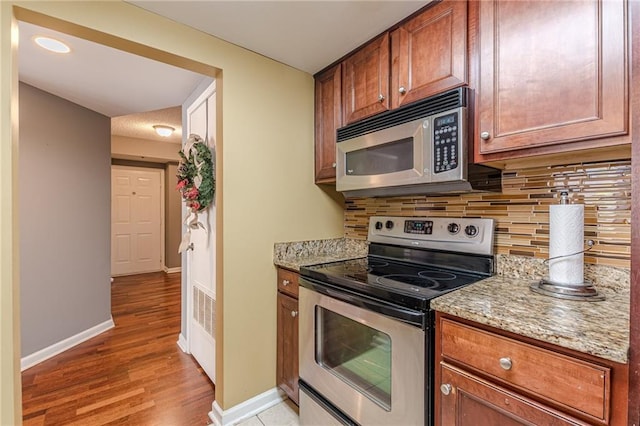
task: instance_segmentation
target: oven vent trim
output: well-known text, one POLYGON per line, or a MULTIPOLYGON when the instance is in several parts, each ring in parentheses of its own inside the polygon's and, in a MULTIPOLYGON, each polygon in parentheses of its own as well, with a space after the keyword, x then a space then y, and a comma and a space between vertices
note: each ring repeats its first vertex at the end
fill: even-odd
POLYGON ((467 106, 468 90, 465 86, 422 100, 398 109, 385 112, 370 118, 365 119, 341 128, 337 130, 337 143, 346 140, 369 133, 412 121, 424 117, 448 110, 467 106))

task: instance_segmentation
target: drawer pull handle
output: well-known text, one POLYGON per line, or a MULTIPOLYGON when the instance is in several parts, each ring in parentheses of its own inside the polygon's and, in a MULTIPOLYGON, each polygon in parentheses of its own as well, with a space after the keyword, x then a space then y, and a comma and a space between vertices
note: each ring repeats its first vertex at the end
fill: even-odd
POLYGON ((282 282, 283 286, 286 286, 290 284, 290 281, 285 279, 282 282))
POLYGON ((450 384, 442 384, 440 387, 441 392, 445 395, 449 395, 451 393, 452 387, 450 384))
POLYGON ((508 357, 504 357, 499 359, 500 366, 505 370, 510 370, 512 367, 512 360, 508 357))

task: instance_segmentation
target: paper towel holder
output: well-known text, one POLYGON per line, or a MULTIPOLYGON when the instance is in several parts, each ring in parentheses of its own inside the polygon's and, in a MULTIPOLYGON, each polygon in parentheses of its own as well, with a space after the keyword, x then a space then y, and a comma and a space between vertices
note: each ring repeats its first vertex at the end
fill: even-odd
MULTIPOLYGON (((553 297, 570 300, 587 301, 599 301, 606 300, 604 296, 599 294, 591 282, 586 281, 581 284, 575 284, 571 285, 555 283, 544 278, 531 284, 530 289, 534 292, 553 297)), ((587 248, 578 252, 560 256, 545 259, 543 263, 547 263, 551 260, 578 255, 586 252, 592 249, 595 244, 593 240, 587 240, 587 248)))
MULTIPOLYGON (((531 291, 541 294, 562 299, 581 301, 599 301, 606 300, 604 296, 599 294, 592 283, 586 281, 577 284, 573 284, 558 283, 544 278, 531 284, 530 287, 531 291)), ((550 257, 543 262, 546 264, 552 260, 570 257, 580 255, 592 249, 594 245, 594 240, 588 240, 586 249, 567 254, 550 257)), ((568 191, 562 191, 560 194, 560 204, 565 205, 569 204, 568 191)))
POLYGON ((586 281, 582 284, 572 285, 554 283, 546 279, 542 279, 531 284, 530 289, 534 292, 545 295, 562 299, 581 301, 590 301, 592 302, 605 300, 605 296, 598 293, 594 286, 590 282, 586 281))

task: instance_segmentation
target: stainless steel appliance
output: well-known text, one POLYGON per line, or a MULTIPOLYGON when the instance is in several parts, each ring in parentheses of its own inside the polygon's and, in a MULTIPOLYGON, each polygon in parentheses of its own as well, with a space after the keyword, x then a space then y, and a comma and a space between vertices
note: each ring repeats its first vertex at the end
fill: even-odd
POLYGON ((400 195, 479 191, 501 191, 501 171, 473 163, 473 153, 468 143, 467 88, 459 88, 346 126, 337 130, 336 161, 336 188, 347 197, 400 195))
POLYGON ((434 353, 433 314, 429 307, 431 299, 460 287, 490 276, 494 271, 494 221, 490 219, 403 217, 374 216, 369 220, 369 254, 366 258, 302 267, 301 272, 299 301, 300 423, 304 425, 352 424, 367 425, 432 425, 434 353))

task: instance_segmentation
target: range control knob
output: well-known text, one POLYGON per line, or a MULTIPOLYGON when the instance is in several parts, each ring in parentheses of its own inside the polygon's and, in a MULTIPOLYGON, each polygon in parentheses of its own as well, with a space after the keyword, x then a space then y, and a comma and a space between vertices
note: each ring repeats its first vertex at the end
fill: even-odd
POLYGON ((383 227, 383 223, 381 221, 377 221, 375 224, 375 229, 377 230, 381 230, 383 227))
POLYGON ((391 230, 394 226, 394 222, 390 220, 387 220, 385 224, 385 227, 389 230, 391 230))
POLYGON ((478 228, 474 225, 469 225, 465 227, 465 234, 470 237, 475 237, 478 233, 478 228))
POLYGON ((452 222, 453 223, 449 223, 447 228, 450 234, 456 234, 459 232, 460 228, 459 224, 452 222))

